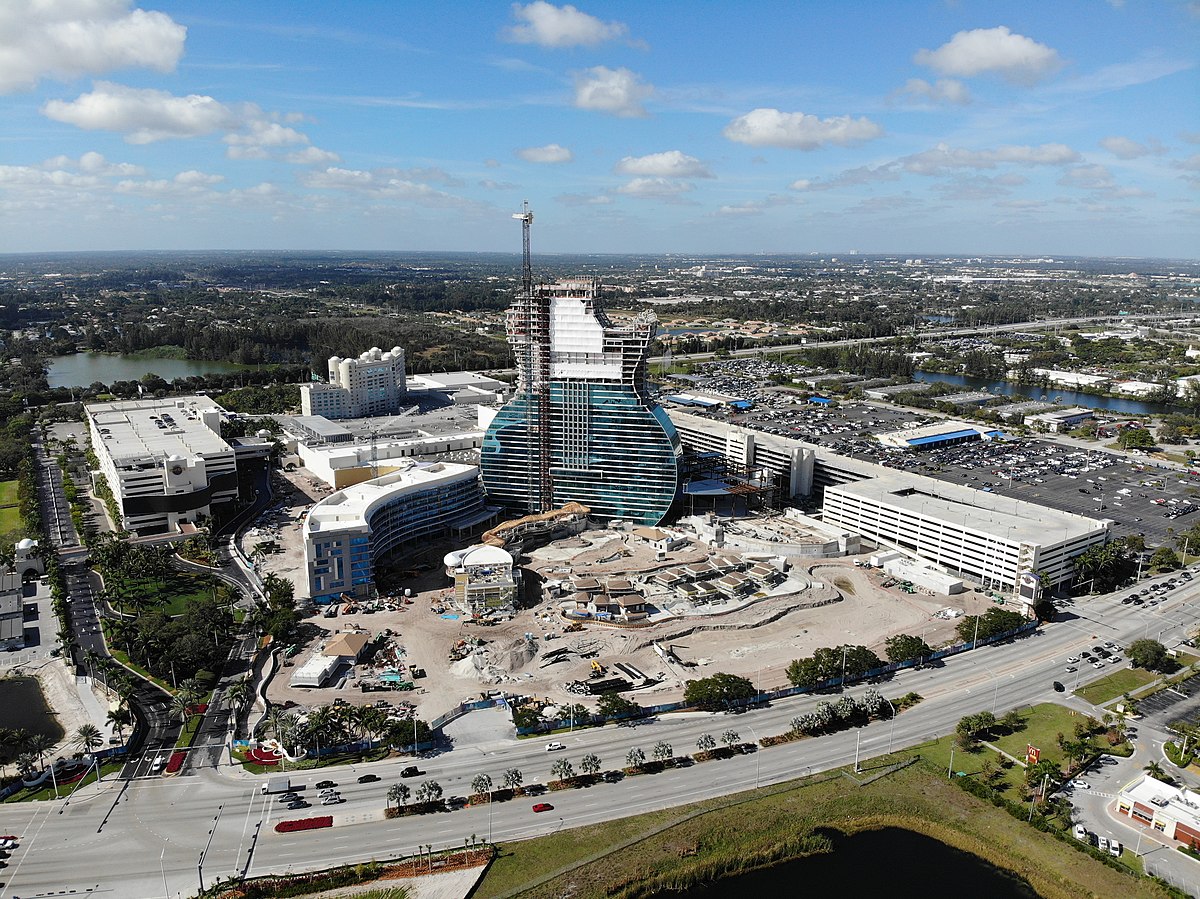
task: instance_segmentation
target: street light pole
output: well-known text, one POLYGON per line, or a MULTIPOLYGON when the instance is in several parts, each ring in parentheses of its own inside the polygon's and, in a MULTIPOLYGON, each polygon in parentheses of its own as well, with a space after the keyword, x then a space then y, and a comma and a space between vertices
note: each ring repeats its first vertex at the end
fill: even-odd
POLYGON ((894 738, 894 728, 896 716, 896 711, 891 701, 884 698, 884 701, 888 704, 891 711, 891 722, 889 734, 889 744, 888 753, 891 754, 893 748, 894 738))

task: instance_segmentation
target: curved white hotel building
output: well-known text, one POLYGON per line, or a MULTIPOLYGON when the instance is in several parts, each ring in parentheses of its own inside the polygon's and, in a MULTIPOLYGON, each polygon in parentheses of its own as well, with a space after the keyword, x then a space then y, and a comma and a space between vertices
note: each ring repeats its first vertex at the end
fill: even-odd
POLYGON ((312 506, 303 527, 309 594, 319 604, 347 598, 364 599, 371 595, 375 563, 383 555, 420 539, 470 531, 492 516, 492 511, 484 508, 478 469, 471 465, 438 462, 426 463, 410 461, 397 471, 338 491, 312 506))

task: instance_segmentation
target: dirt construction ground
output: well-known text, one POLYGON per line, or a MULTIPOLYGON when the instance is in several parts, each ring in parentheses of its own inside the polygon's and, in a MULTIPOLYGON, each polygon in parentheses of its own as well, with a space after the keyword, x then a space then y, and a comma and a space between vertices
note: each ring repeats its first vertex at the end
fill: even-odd
MULTIPOLYGON (((325 618, 318 614, 308 620, 325 636, 357 628, 376 634, 388 627, 403 650, 403 660, 428 672, 413 691, 361 692, 353 675, 340 687, 294 688, 287 685, 294 667, 281 668, 267 692, 272 702, 317 706, 340 700, 364 706, 379 701, 414 703, 420 718, 430 720, 461 702, 495 690, 548 698, 553 702, 594 702, 564 689, 569 682, 587 681, 593 658, 610 673, 613 663, 624 663, 659 683, 626 694, 644 706, 681 699, 685 681, 721 671, 746 676, 763 689, 786 686, 785 668, 792 659, 812 653, 817 648, 847 643, 867 645, 883 657, 883 640, 896 633, 922 634, 933 647, 954 641, 954 621, 933 617, 937 611, 950 606, 974 615, 991 606, 982 594, 964 593, 952 597, 909 594, 881 586, 883 574, 840 560, 815 560, 788 573, 805 588, 723 614, 674 617, 645 628, 620 630, 591 623, 576 633, 564 633, 564 622, 556 615, 557 600, 543 602, 505 623, 486 627, 467 622, 445 603, 452 587, 440 564, 401 583, 413 591, 413 602, 397 611, 325 618), (487 645, 465 659, 451 663, 446 656, 456 641, 479 638, 487 645), (667 664, 654 649, 655 641, 674 652, 683 665, 667 664), (543 667, 546 653, 565 647, 567 660, 543 667)), ((285 523, 277 529, 284 553, 265 556, 262 567, 297 581, 297 597, 305 596, 299 528, 285 523)), ((398 567, 410 570, 440 559, 451 545, 423 546, 420 557, 405 557, 398 567)), ((670 554, 669 564, 690 561, 706 552, 702 545, 690 545, 670 554)), ((606 573, 594 562, 588 567, 581 552, 570 563, 588 574, 606 573)), ((302 664, 322 643, 319 637, 295 657, 295 664, 302 664)), ((553 563, 562 572, 564 560, 536 559, 531 564, 544 570, 553 563)), ((581 538, 601 544, 604 532, 588 532, 581 538)), ((628 559, 617 563, 627 572, 639 567, 628 559)), ((305 503, 305 496, 296 493, 295 502, 305 503)))

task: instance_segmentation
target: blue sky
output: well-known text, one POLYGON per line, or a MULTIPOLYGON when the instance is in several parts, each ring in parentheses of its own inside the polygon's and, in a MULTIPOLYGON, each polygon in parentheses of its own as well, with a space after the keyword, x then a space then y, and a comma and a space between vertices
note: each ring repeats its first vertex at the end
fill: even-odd
POLYGON ((0 13, 0 251, 140 249, 516 250, 520 235, 509 215, 530 200, 536 252, 880 252, 1200 257, 1200 2, 1173 0, 1007 2, 721 2, 487 3, 470 0, 430 5, 399 0, 324 2, 95 0, 4 0, 0 13))

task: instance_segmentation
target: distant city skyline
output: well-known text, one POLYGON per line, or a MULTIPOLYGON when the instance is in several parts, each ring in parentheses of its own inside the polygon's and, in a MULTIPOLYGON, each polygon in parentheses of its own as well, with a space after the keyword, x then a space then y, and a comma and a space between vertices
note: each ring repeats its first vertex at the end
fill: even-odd
POLYGON ((0 252, 214 249, 515 252, 520 230, 508 217, 528 198, 535 214, 535 253, 777 253, 1040 254, 1198 258, 1200 254, 1200 1, 1072 0, 1049 4, 939 0, 912 2, 793 3, 461 2, 430 7, 400 2, 230 2, 226 0, 13 0, 0 8, 0 252))

